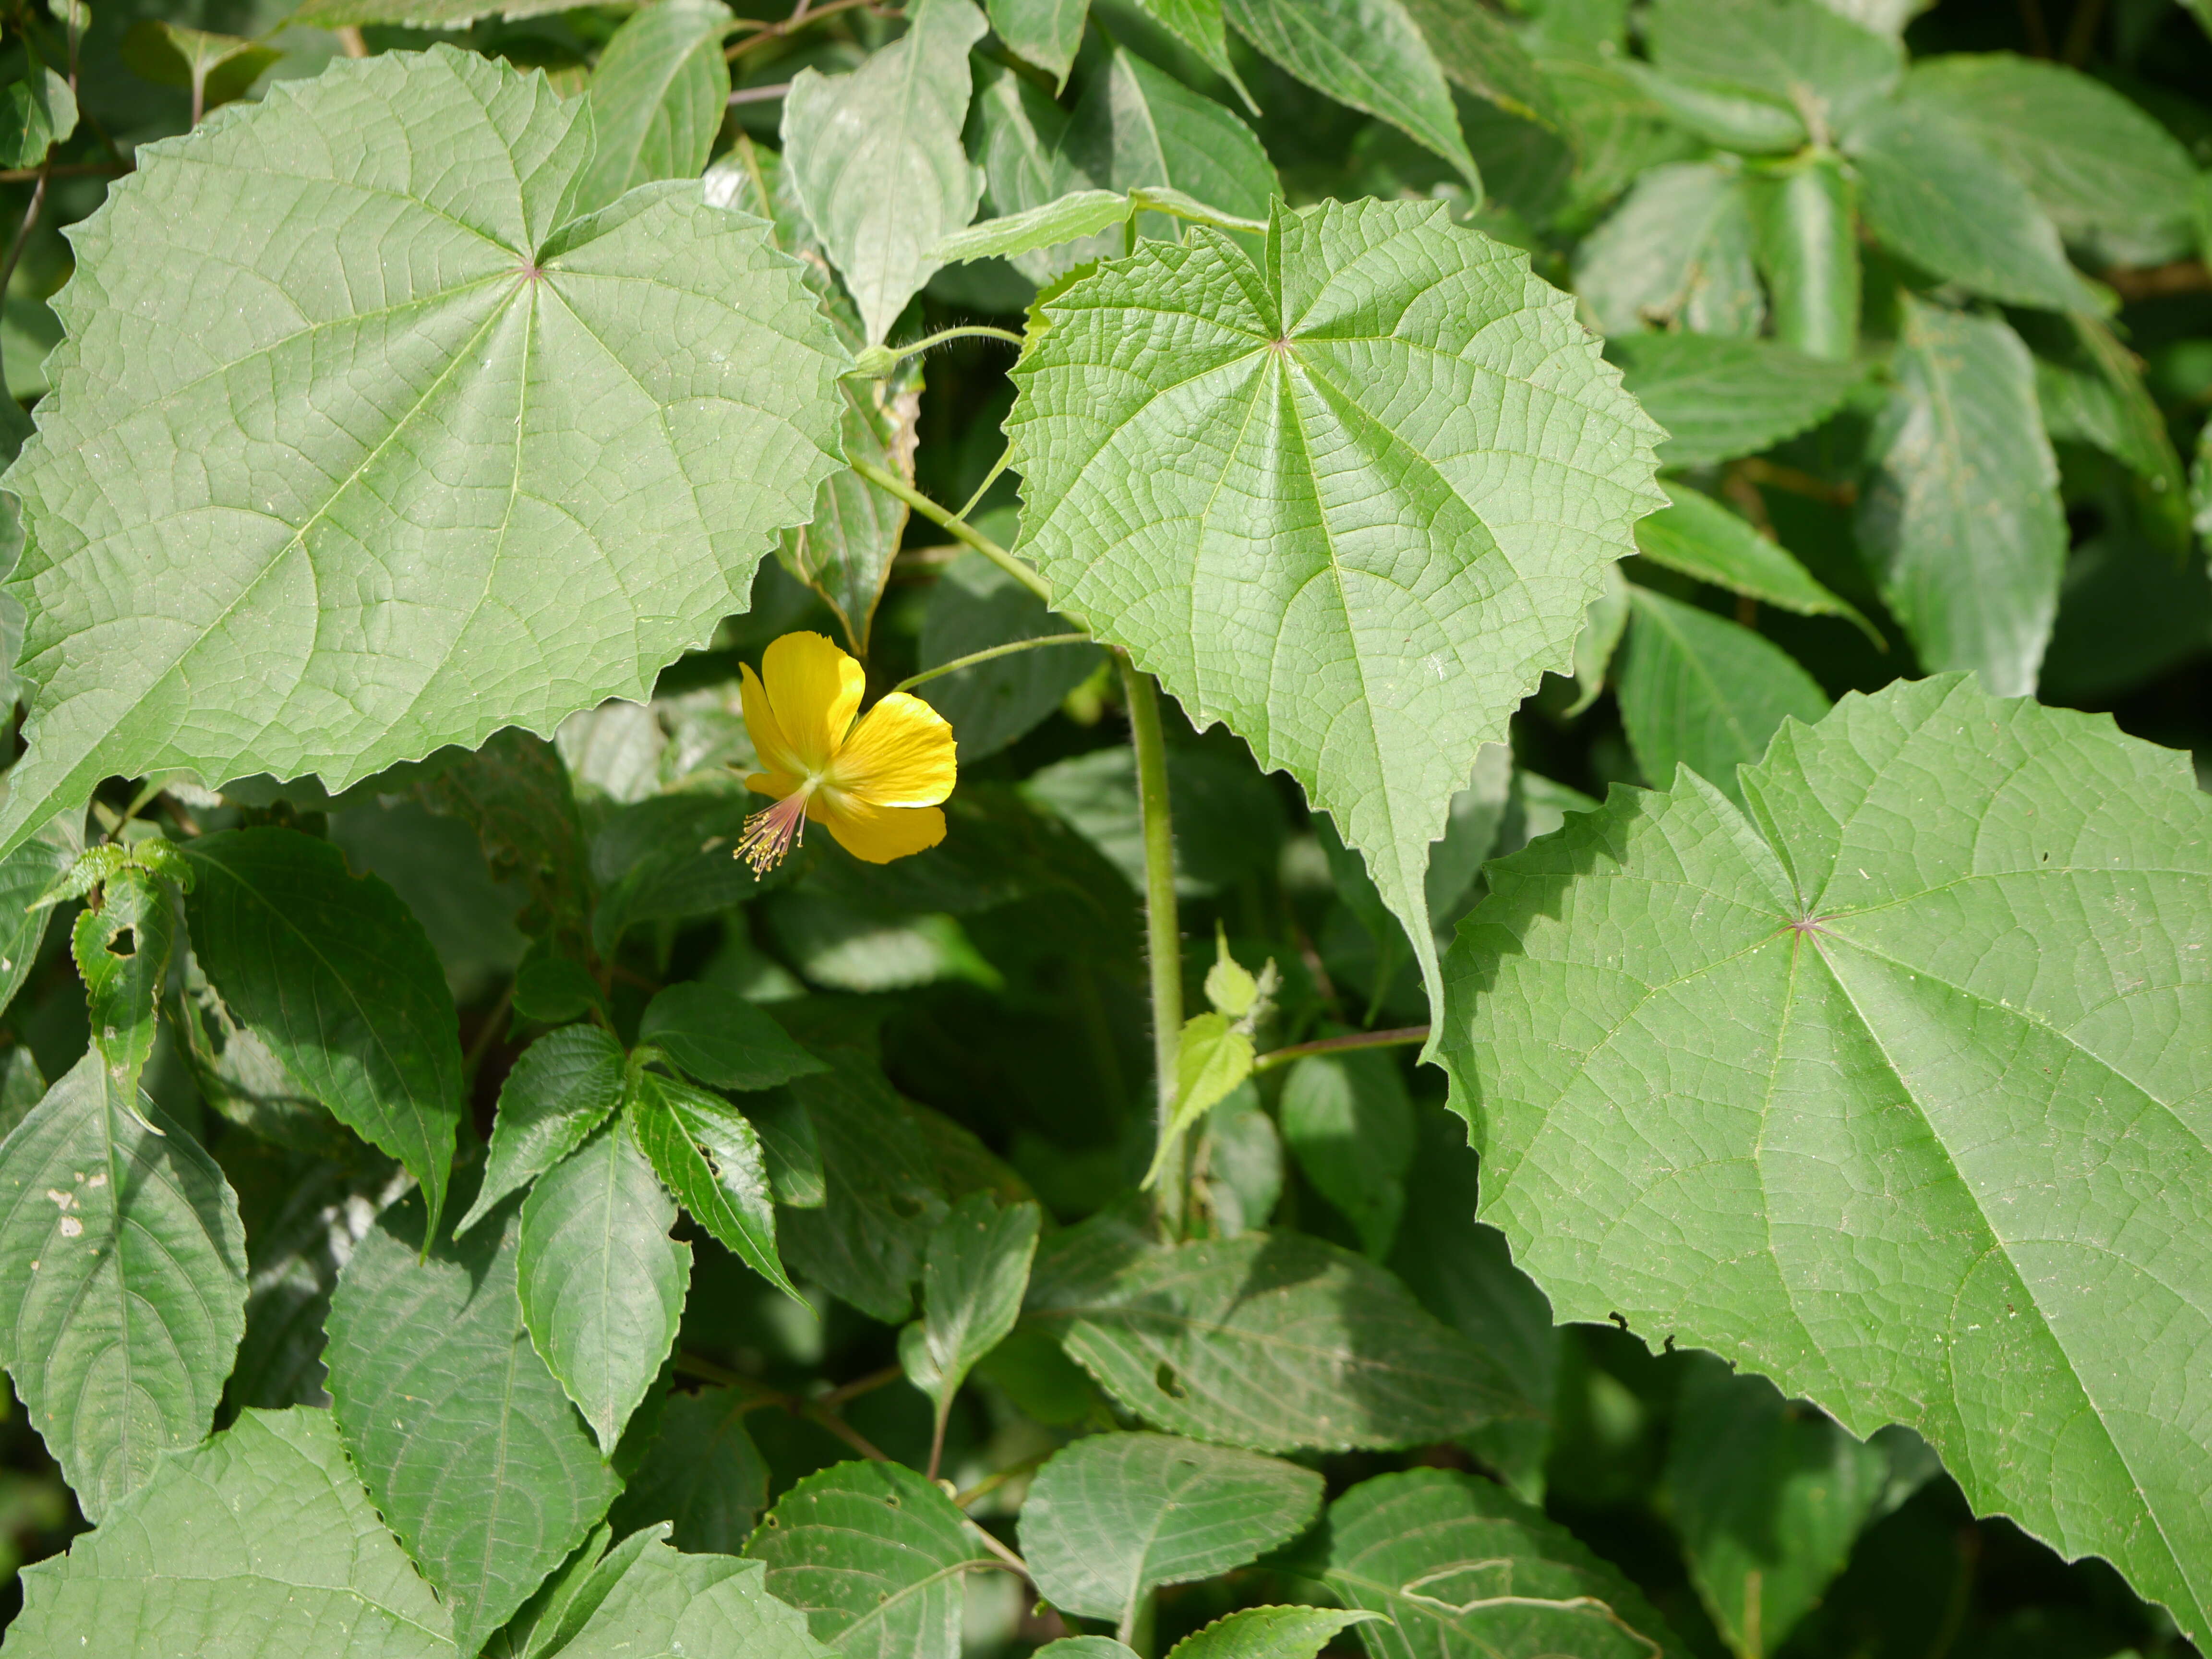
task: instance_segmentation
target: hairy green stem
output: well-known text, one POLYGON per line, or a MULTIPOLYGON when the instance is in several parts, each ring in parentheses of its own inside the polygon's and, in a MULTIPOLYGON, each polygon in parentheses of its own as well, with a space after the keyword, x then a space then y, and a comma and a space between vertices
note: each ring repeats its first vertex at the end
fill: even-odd
POLYGON ((856 474, 905 502, 908 507, 994 562, 1049 605, 1051 601, 1050 587, 1038 574, 1003 547, 933 501, 892 472, 866 459, 857 459, 852 465, 856 474))
POLYGON ((1253 1065, 1254 1073, 1264 1072, 1307 1056, 1337 1052, 1412 1045, 1426 1042, 1431 1030, 1426 1024, 1373 1031, 1358 1032, 1277 1048, 1257 1057, 1253 1065))
POLYGON ((1084 632, 1070 632, 1018 641, 964 655, 911 676, 894 687, 893 691, 908 691, 922 684, 989 660, 1042 647, 1091 642, 1091 635, 1084 632))
POLYGON ((1019 348, 1025 343, 1024 337, 1018 333, 989 325, 972 325, 948 327, 911 344, 895 349, 895 358, 900 360, 925 352, 942 343, 958 339, 974 337, 994 339, 1019 348))
MULTIPOLYGON (((1125 692, 1136 765, 1145 861, 1146 924, 1154 1042, 1158 1133, 1164 1146, 1171 1133, 1177 1094, 1177 1061, 1183 1018, 1179 921, 1174 878, 1170 803, 1157 684, 1119 649, 1115 654, 1125 692)), ((1187 1155, 1179 1146, 1170 1152, 1158 1186, 1164 1215, 1171 1231, 1179 1231, 1185 1206, 1182 1200, 1187 1155)))

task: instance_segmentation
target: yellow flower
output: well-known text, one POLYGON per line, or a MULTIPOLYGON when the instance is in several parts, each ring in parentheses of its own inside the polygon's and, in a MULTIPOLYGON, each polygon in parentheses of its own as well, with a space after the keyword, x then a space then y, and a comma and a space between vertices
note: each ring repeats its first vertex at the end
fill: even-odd
POLYGON ((776 799, 776 805, 749 817, 737 851, 758 876, 774 867, 802 837, 808 819, 822 823, 845 849, 863 860, 879 864, 933 847, 945 836, 945 820, 939 807, 956 782, 956 743, 950 726, 929 704, 907 693, 892 691, 855 721, 865 684, 862 665, 818 633, 783 635, 766 648, 758 677, 749 665, 741 670, 744 723, 765 770, 747 777, 750 789, 776 799))

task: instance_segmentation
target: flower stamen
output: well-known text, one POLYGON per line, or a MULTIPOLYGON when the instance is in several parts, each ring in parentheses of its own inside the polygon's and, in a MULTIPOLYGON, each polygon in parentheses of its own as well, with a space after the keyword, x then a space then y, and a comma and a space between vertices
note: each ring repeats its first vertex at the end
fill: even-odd
POLYGON ((803 845, 808 792, 801 790, 747 817, 734 854, 747 863, 757 880, 778 865, 793 848, 803 845))

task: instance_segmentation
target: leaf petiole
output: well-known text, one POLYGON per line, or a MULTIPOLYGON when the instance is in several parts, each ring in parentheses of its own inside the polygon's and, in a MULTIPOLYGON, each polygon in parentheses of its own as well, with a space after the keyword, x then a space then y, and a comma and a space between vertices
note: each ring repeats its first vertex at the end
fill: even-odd
POLYGON ((1002 546, 932 500, 887 469, 864 459, 853 461, 854 473, 897 498, 1000 567, 1050 605, 1052 599, 1050 587, 1038 574, 1002 546))
POLYGON ((1090 634, 1078 631, 1020 640, 964 655, 911 676, 893 688, 894 692, 907 692, 925 683, 995 659, 1042 647, 1092 642, 1090 634))

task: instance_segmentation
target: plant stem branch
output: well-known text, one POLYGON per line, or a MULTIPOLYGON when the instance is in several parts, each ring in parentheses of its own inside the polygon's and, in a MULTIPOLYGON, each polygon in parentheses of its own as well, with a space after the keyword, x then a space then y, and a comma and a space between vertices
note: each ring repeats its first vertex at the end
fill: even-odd
POLYGON ((1072 632, 1018 641, 964 655, 910 677, 892 688, 895 692, 908 691, 920 684, 989 660, 1042 647, 1091 642, 1091 635, 1083 632, 1072 632))
POLYGON ((817 1403, 834 1411, 853 1400, 877 1390, 904 1377, 903 1368, 897 1364, 892 1364, 839 1386, 819 1397, 817 1403))
MULTIPOLYGON (((1171 1132, 1178 1089, 1177 1062, 1183 1019, 1180 929, 1174 878, 1170 803, 1157 684, 1118 648, 1114 654, 1124 688, 1136 765, 1144 849, 1146 939, 1153 1030, 1158 1134, 1163 1144, 1171 1132)), ((1170 1231, 1179 1231, 1182 1223, 1185 1158, 1180 1147, 1170 1154, 1158 1188, 1170 1231)))
POLYGON ((1280 1048, 1258 1056, 1252 1068, 1256 1074, 1310 1055, 1345 1051, 1406 1046, 1426 1042, 1431 1033, 1431 1026, 1422 1025, 1356 1033, 1280 1048))
POLYGON ((732 107, 754 103, 771 101, 784 97, 789 91, 791 82, 786 82, 735 89, 728 95, 727 106, 732 107))
POLYGON ((853 464, 856 474, 905 502, 908 507, 994 562, 1049 605, 1051 601, 1050 587, 1038 574, 1004 548, 889 471, 867 459, 856 459, 853 464))
POLYGON ((965 1509, 1012 1481, 1038 1468, 1050 1454, 1041 1453, 1022 1460, 1006 1468, 988 1476, 975 1486, 957 1494, 954 1499, 956 1506, 965 1509))
POLYGON ((1008 1567, 1025 1578, 1034 1581, 1024 1560, 984 1528, 971 1519, 968 1523, 983 1543, 1008 1567))
POLYGON ((726 58, 732 60, 763 42, 787 38, 799 28, 839 13, 875 4, 877 0, 829 0, 828 3, 815 8, 801 3, 785 21, 763 25, 726 49, 726 58))

